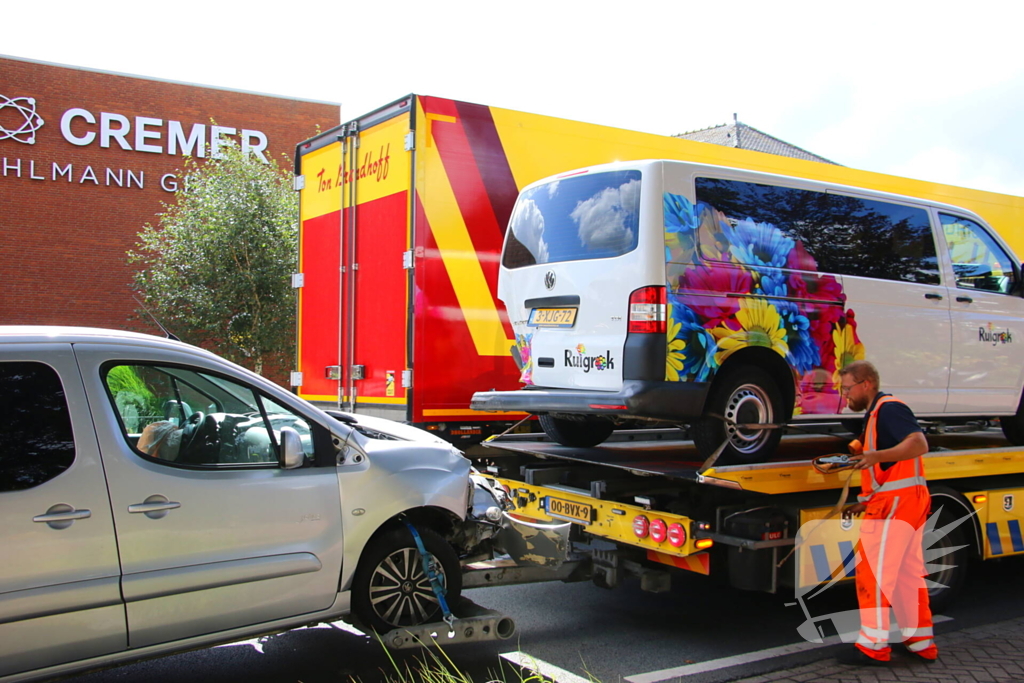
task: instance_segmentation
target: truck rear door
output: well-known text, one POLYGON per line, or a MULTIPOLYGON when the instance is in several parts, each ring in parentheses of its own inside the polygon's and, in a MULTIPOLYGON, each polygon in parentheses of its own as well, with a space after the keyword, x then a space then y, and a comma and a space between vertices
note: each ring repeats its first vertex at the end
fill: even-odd
POLYGON ((408 274, 404 266, 410 231, 411 150, 406 150, 413 98, 406 98, 298 146, 300 181, 300 273, 298 332, 299 393, 304 399, 399 420, 407 420, 407 397, 401 378, 408 365, 408 274))

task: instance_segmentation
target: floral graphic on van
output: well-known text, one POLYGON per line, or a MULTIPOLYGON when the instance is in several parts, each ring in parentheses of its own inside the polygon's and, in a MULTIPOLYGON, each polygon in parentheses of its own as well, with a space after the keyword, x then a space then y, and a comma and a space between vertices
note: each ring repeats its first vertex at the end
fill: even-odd
POLYGON ((515 340, 516 342, 513 352, 518 355, 517 363, 521 369, 520 382, 528 385, 532 385, 532 371, 533 367, 531 347, 533 332, 526 334, 516 334, 515 340))
POLYGON ((681 195, 666 193, 663 198, 668 306, 666 380, 708 382, 733 354, 752 347, 762 347, 784 358, 792 371, 796 390, 795 413, 838 413, 842 407, 837 370, 852 360, 864 358, 864 348, 856 332, 855 312, 845 309, 846 298, 840 280, 829 274, 819 273, 817 263, 801 241, 788 236, 771 222, 750 219, 732 220, 707 202, 693 203, 681 195))

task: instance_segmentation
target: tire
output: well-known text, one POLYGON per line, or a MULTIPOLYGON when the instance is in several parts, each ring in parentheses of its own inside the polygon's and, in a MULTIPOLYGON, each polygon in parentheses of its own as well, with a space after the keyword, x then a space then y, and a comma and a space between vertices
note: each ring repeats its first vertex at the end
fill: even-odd
POLYGON ((774 454, 782 435, 782 429, 742 430, 735 427, 727 427, 726 423, 712 415, 722 416, 735 423, 787 423, 790 417, 784 414, 782 394, 772 377, 760 368, 744 365, 732 369, 717 379, 710 392, 703 416, 692 425, 693 438, 701 458, 707 459, 728 439, 728 445, 715 464, 745 464, 765 462, 774 454))
MULTIPOLYGON (((365 549, 354 578, 352 592, 352 607, 356 615, 364 624, 381 633, 397 628, 418 625, 442 620, 443 614, 423 567, 421 557, 410 531, 404 526, 385 533, 371 541, 365 549)), ((440 535, 428 528, 418 528, 424 547, 435 562, 435 567, 445 591, 445 598, 450 608, 461 595, 462 582, 459 559, 454 550, 440 535)))
POLYGON ((1012 416, 1005 416, 1000 418, 1000 424, 1005 437, 1013 446, 1024 446, 1024 398, 1022 398, 1018 408, 1016 414, 1012 416))
POLYGON ((604 419, 589 417, 583 417, 579 420, 560 418, 545 414, 539 416, 540 425, 549 438, 564 446, 575 447, 594 447, 605 441, 615 429, 612 422, 604 419))
POLYGON ((941 565, 941 567, 927 577, 930 583, 928 589, 930 606, 933 613, 937 613, 949 606, 962 589, 968 574, 971 557, 968 531, 972 522, 966 520, 943 536, 938 535, 941 530, 959 519, 958 513, 965 514, 963 508, 946 501, 933 530, 925 533, 923 541, 926 561, 926 565, 941 565), (936 554, 949 548, 958 548, 947 554, 936 554), (929 562, 928 556, 933 556, 929 562))

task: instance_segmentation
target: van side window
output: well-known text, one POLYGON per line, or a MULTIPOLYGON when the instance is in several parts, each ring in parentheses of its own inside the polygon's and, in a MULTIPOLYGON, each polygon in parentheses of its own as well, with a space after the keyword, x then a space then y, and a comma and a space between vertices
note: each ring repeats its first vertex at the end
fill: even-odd
POLYGON ((700 231, 702 255, 706 258, 727 257, 748 266, 787 267, 797 269, 938 285, 939 277, 935 245, 928 214, 924 209, 886 202, 815 191, 730 180, 696 178, 696 196, 702 225, 718 225, 714 240, 706 240, 706 231, 700 231), (772 254, 783 254, 795 244, 802 245, 802 250, 791 250, 800 257, 781 261, 772 254))
POLYGON ((30 489, 53 479, 68 469, 75 460, 76 452, 69 409, 61 381, 55 370, 47 365, 35 362, 0 362, 0 482, 0 492, 30 489))
POLYGON ((306 454, 312 456, 313 449, 310 425, 302 418, 255 392, 249 387, 216 375, 188 368, 168 366, 115 364, 105 368, 105 382, 129 444, 140 454, 161 463, 205 467, 216 466, 277 465, 281 428, 289 427, 298 432, 306 454))
POLYGON ((963 289, 983 290, 1005 294, 1011 293, 1016 285, 1013 260, 1006 253, 992 238, 984 228, 974 221, 966 218, 940 213, 940 220, 953 268, 957 287, 963 289))
POLYGON ((846 247, 851 251, 843 274, 926 284, 940 284, 936 247, 928 214, 925 209, 865 198, 830 194, 835 234, 846 239, 846 247))

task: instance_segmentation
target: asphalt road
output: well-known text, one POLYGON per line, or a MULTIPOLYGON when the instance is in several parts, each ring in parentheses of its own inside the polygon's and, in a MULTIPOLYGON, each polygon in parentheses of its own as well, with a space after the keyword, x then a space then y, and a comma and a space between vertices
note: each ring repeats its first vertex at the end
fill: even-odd
MULTIPOLYGON (((700 576, 677 578, 671 593, 645 594, 635 582, 610 591, 585 583, 568 584, 554 583, 471 590, 466 594, 478 604, 510 614, 517 620, 518 632, 510 640, 450 647, 436 656, 445 664, 467 674, 474 683, 483 683, 498 677, 519 682, 519 672, 499 656, 517 650, 578 677, 607 683, 646 673, 803 642, 795 631, 803 616, 798 608, 785 605, 787 598, 714 586, 700 576)), ((381 645, 368 637, 327 625, 236 644, 151 660, 70 679, 77 683, 111 683, 115 681, 145 681, 153 683, 236 683, 334 683, 351 681, 420 680, 412 671, 431 658, 420 650, 389 656, 381 645)), ((941 627, 948 630, 1024 616, 1024 587, 1021 583, 1024 557, 976 565, 961 599, 944 613, 953 619, 941 627)), ((729 680, 769 666, 761 663, 695 677, 691 680, 729 680)), ((853 607, 853 591, 839 591, 820 607, 841 610, 853 607)), ((817 650, 790 657, 802 661, 830 655, 817 650)), ((571 675, 560 680, 572 683, 571 675)))

